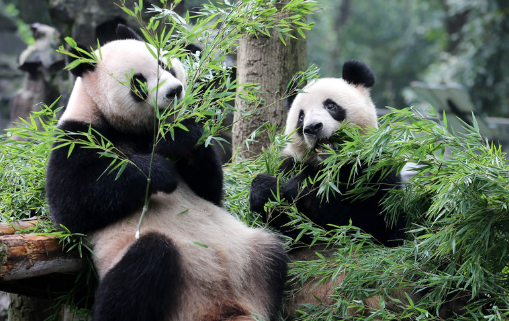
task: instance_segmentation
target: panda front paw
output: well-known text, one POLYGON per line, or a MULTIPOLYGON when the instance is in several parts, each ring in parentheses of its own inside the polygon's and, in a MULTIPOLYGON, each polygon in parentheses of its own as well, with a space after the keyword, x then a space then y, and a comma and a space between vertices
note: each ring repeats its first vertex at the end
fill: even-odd
POLYGON ((155 152, 165 157, 174 158, 179 158, 187 156, 193 152, 198 147, 197 144, 203 133, 203 129, 201 125, 189 120, 181 123, 186 127, 187 131, 181 128, 175 128, 173 137, 168 133, 165 139, 163 139, 156 145, 155 152))
POLYGON ((263 213, 265 204, 270 200, 274 200, 274 196, 272 196, 277 194, 278 182, 278 178, 267 174, 258 174, 254 179, 251 185, 249 199, 250 209, 255 212, 259 213, 263 213))
POLYGON ((160 192, 171 193, 177 188, 179 181, 179 177, 174 165, 171 161, 165 159, 165 158, 158 155, 154 155, 152 167, 151 179, 150 184, 150 189, 151 193, 160 192))

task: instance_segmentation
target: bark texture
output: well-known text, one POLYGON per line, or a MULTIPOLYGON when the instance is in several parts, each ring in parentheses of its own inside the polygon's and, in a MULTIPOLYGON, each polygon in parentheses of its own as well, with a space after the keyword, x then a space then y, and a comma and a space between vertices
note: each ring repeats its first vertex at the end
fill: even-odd
POLYGON ((76 275, 82 269, 83 261, 76 250, 69 252, 64 252, 57 238, 53 236, 29 234, 14 234, 16 231, 34 227, 38 220, 27 220, 9 224, 0 222, 0 291, 8 292, 43 298, 51 298, 51 292, 68 291, 75 285, 76 275))
MULTIPOLYGON (((237 78, 239 83, 255 83, 260 85, 260 90, 265 93, 259 96, 265 103, 257 105, 247 105, 237 97, 236 108, 246 111, 257 109, 255 113, 248 118, 244 117, 236 112, 234 116, 232 146, 235 151, 241 145, 243 155, 247 157, 261 153, 262 148, 269 145, 268 135, 257 136, 258 143, 249 144, 249 152, 246 148, 245 141, 254 131, 265 123, 277 124, 278 129, 283 129, 286 118, 286 111, 283 99, 287 83, 296 72, 305 70, 307 66, 307 50, 306 41, 295 30, 294 35, 298 39, 285 38, 286 46, 282 43, 275 31, 271 31, 270 37, 262 35, 254 36, 247 36, 241 39, 237 59, 237 78)), ((290 1, 286 0, 279 2, 277 7, 281 8, 290 1)))
POLYGON ((45 275, 52 273, 69 273, 80 272, 82 265, 82 261, 76 252, 67 253, 63 251, 58 238, 51 236, 27 234, 17 234, 13 235, 5 235, 0 238, 0 255, 2 264, 2 268, 0 274, 0 280, 6 281, 30 278, 45 275))

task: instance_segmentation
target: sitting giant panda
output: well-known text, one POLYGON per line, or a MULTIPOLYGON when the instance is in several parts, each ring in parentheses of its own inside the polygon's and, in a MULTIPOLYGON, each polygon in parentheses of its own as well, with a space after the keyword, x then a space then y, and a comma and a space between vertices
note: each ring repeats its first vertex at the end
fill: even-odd
MULTIPOLYGON (((204 129, 193 121, 184 122, 187 130, 175 129, 173 140, 168 133, 166 139, 154 147, 153 140, 156 102, 160 110, 173 105, 173 101, 182 99, 185 93, 185 70, 178 60, 171 60, 171 68, 163 61, 156 61, 139 35, 127 27, 120 25, 117 30, 119 39, 106 44, 96 53, 98 60, 91 64, 82 63, 71 70, 77 78, 67 107, 57 126, 75 143, 74 149, 64 140, 57 140, 51 153, 47 171, 47 196, 53 220, 75 233, 86 233, 93 246, 94 262, 100 278, 93 313, 94 320, 178 320, 241 321, 254 320, 254 316, 268 321, 277 319, 286 273, 286 254, 276 235, 262 229, 249 228, 220 207, 222 194, 222 167, 213 146, 196 145, 204 129), (79 141, 89 131, 99 142, 105 138, 113 144, 119 154, 128 159, 129 163, 117 178, 119 168, 108 174, 108 167, 112 160, 99 154, 100 149, 83 148, 79 141), (134 237, 144 202, 149 167, 153 173, 149 184, 150 201, 138 240, 134 237), (126 75, 132 75, 130 82, 125 83, 126 75), (139 83, 147 83, 148 92, 139 83), (156 147, 151 165, 151 151, 156 147)), ((69 64, 81 53, 74 49, 69 64)))
MULTIPOLYGON (((290 218, 284 213, 267 213, 263 206, 270 200, 274 200, 279 183, 279 195, 287 201, 296 203, 296 208, 315 223, 326 229, 330 229, 329 223, 336 226, 348 225, 350 219, 353 225, 372 235, 376 240, 386 246, 397 246, 403 243, 405 236, 406 217, 402 213, 394 226, 387 226, 380 202, 390 188, 398 188, 402 185, 400 177, 395 170, 378 183, 380 187, 375 195, 366 200, 353 200, 344 194, 349 190, 346 184, 340 187, 341 194, 337 193, 326 200, 317 195, 318 182, 304 184, 307 178, 314 178, 323 167, 321 163, 324 157, 321 153, 324 149, 322 145, 330 143, 328 139, 345 121, 363 128, 378 128, 376 110, 373 102, 370 97, 369 88, 374 85, 375 78, 371 70, 364 64, 358 61, 347 61, 343 67, 343 75, 342 79, 326 78, 317 80, 304 87, 301 93, 291 95, 286 102, 288 113, 285 134, 292 137, 283 152, 283 161, 279 169, 279 175, 288 175, 290 178, 286 184, 277 178, 267 174, 259 174, 252 182, 249 199, 251 209, 263 215, 267 222, 279 229, 282 233, 295 239, 301 231, 285 224, 290 223, 290 218)), ((303 282, 295 282, 286 295, 284 313, 290 320, 297 316, 297 310, 305 309, 305 304, 332 305, 341 299, 341 294, 335 291, 349 271, 336 273, 335 279, 326 282, 319 273, 317 278, 309 278, 303 282)), ((357 301, 362 301, 364 308, 359 310, 358 302, 347 309, 347 315, 355 315, 372 316, 371 312, 383 306, 390 311, 400 311, 402 305, 409 305, 408 298, 417 303, 432 287, 417 290, 403 285, 391 293, 390 297, 383 297, 383 304, 379 295, 368 297, 358 297, 357 301)), ((444 303, 438 307, 439 317, 444 319, 453 318, 466 312, 464 307, 472 298, 471 292, 463 290, 451 290, 444 303)), ((335 250, 327 245, 317 243, 311 247, 296 247, 290 250, 291 261, 311 261, 332 256, 335 250)), ((353 165, 344 165, 340 170, 340 176, 347 182, 353 165)), ((489 297, 480 294, 476 299, 489 297)), ((301 241, 312 241, 304 236, 301 241)), ((371 182, 378 182, 376 175, 371 182)))
MULTIPOLYGON (((394 171, 381 181, 378 191, 368 200, 351 200, 350 196, 344 196, 350 187, 346 185, 353 165, 343 165, 339 172, 345 184, 339 187, 341 192, 323 199, 317 194, 320 181, 311 184, 307 179, 313 179, 323 167, 320 162, 325 158, 321 154, 324 150, 323 145, 330 144, 329 137, 337 131, 345 121, 363 128, 378 128, 376 110, 368 89, 374 85, 375 78, 371 70, 364 64, 358 61, 347 61, 343 67, 343 78, 325 78, 316 80, 303 88, 302 92, 292 94, 287 98, 286 105, 288 112, 285 135, 291 135, 289 142, 283 151, 283 158, 278 175, 286 175, 289 179, 285 184, 277 177, 266 174, 260 174, 254 179, 250 190, 249 201, 251 210, 260 213, 269 224, 294 240, 301 232, 290 225, 291 218, 283 212, 269 213, 263 208, 268 201, 275 201, 274 197, 277 193, 278 185, 280 198, 295 203, 298 210, 316 224, 325 229, 332 229, 330 225, 341 226, 348 225, 351 219, 353 225, 372 235, 377 241, 387 246, 396 246, 401 244, 404 236, 405 217, 400 216, 399 221, 392 227, 387 225, 380 202, 390 188, 396 187, 401 184, 400 176, 394 171)), ((346 272, 338 274, 334 281, 324 282, 318 279, 308 279, 304 283, 295 284, 285 299, 285 314, 290 320, 296 316, 296 311, 303 308, 302 304, 334 304, 334 290, 346 276, 346 272)), ((320 252, 323 257, 329 257, 335 251, 322 244, 316 244, 312 247, 298 247, 290 250, 290 256, 293 261, 310 261, 318 259, 315 252, 320 252)), ((379 296, 360 298, 367 309, 360 311, 355 308, 348 309, 348 315, 358 314, 369 315, 372 310, 379 308, 381 304, 379 296)), ((394 297, 408 304, 405 291, 418 301, 419 296, 413 295, 411 289, 404 288, 395 292, 394 297)), ((310 244, 311 238, 304 234, 299 241, 310 244)), ((394 304, 389 300, 384 303, 387 308, 392 308, 394 304)), ((296 88, 290 85, 292 91, 296 88)))
MULTIPOLYGON (((279 169, 281 173, 291 177, 287 183, 278 182, 278 178, 267 174, 260 174, 253 180, 250 192, 250 206, 253 211, 267 215, 263 206, 276 195, 277 186, 279 185, 281 197, 290 202, 295 201, 298 211, 304 214, 312 221, 325 229, 330 228, 329 224, 340 226, 348 225, 351 219, 353 225, 372 235, 379 242, 387 246, 396 246, 401 244, 404 234, 405 219, 402 215, 394 226, 387 226, 380 202, 390 188, 400 185, 400 176, 394 171, 381 181, 377 193, 369 199, 351 201, 351 197, 343 195, 349 190, 347 183, 353 165, 345 165, 341 167, 339 176, 346 183, 338 187, 341 192, 329 197, 328 202, 317 195, 319 183, 303 185, 308 178, 314 178, 323 167, 320 163, 323 159, 321 153, 324 149, 322 145, 329 143, 328 138, 333 135, 343 122, 348 122, 363 128, 371 127, 378 128, 376 110, 369 93, 369 88, 375 83, 375 78, 371 70, 364 64, 358 61, 347 61, 343 67, 343 79, 325 78, 314 81, 305 87, 301 93, 290 95, 287 99, 286 104, 288 111, 285 134, 291 135, 290 140, 283 152, 284 161, 279 169)), ((271 217, 271 224, 290 237, 294 238, 301 232, 285 225, 291 220, 283 212, 275 217, 271 217)), ((372 181, 377 182, 376 176, 372 181)), ((310 241, 304 237, 303 241, 310 241)))

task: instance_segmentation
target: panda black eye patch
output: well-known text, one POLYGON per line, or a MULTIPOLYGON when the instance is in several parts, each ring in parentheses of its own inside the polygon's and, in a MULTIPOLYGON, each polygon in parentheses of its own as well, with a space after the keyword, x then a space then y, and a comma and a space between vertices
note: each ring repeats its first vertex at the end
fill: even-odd
POLYGON ((173 68, 168 68, 168 65, 161 61, 159 61, 159 64, 161 68, 169 72, 176 78, 176 74, 173 68))
POLYGON ((329 99, 328 99, 323 102, 324 109, 325 108, 326 109, 334 120, 339 121, 337 122, 342 121, 346 119, 346 111, 340 106, 336 104, 333 100, 329 99))
POLYGON ((303 111, 304 110, 300 110, 299 116, 297 124, 297 131, 298 135, 303 136, 303 126, 305 115, 303 111))
POLYGON ((138 102, 145 101, 148 97, 148 88, 146 87, 147 83, 147 79, 141 74, 139 73, 134 75, 131 79, 130 84, 130 92, 134 100, 138 102))

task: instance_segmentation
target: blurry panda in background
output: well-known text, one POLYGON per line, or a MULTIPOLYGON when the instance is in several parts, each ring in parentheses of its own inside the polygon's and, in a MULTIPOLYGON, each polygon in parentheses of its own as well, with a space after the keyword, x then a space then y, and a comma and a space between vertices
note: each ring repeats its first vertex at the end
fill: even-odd
MULTIPOLYGON (((382 211, 381 200, 388 193, 387 189, 398 187, 401 183, 400 177, 394 170, 380 183, 375 176, 371 182, 378 182, 378 192, 368 199, 352 201, 350 197, 344 195, 349 189, 347 184, 353 165, 343 165, 340 170, 340 180, 345 183, 338 186, 341 192, 329 197, 328 201, 317 195, 320 182, 316 182, 313 186, 302 184, 309 178, 314 178, 323 167, 320 163, 323 159, 321 153, 324 149, 323 145, 330 144, 329 138, 345 121, 363 128, 378 128, 376 110, 368 89, 375 83, 375 78, 371 70, 360 61, 347 61, 343 67, 343 78, 324 78, 316 80, 303 88, 303 92, 290 96, 286 103, 288 111, 285 134, 292 137, 283 152, 284 161, 279 169, 281 174, 287 174, 290 178, 286 185, 279 181, 280 195, 287 201, 296 203, 297 209, 315 223, 326 229, 330 229, 329 224, 340 226, 348 225, 350 219, 353 225, 372 235, 377 241, 387 246, 401 245, 404 238, 405 217, 401 215, 395 226, 388 226, 382 211)), ((259 174, 252 182, 249 201, 252 210, 267 216, 263 206, 276 194, 278 179, 268 174, 259 174)), ((270 218, 271 224, 284 234, 294 238, 299 234, 301 230, 295 230, 290 226, 284 226, 291 221, 283 212, 270 218)), ((305 235, 301 241, 309 242, 305 235)))
MULTIPOLYGON (((93 320, 162 320, 254 321, 254 314, 265 320, 276 320, 281 302, 286 273, 286 255, 277 237, 266 230, 250 228, 230 215, 221 207, 223 172, 215 147, 196 144, 203 133, 203 127, 192 119, 182 122, 188 129, 175 128, 174 135, 153 146, 156 107, 162 112, 184 97, 186 81, 185 69, 177 59, 159 61, 152 56, 140 36, 126 26, 119 25, 117 32, 119 39, 103 45, 96 53, 97 61, 91 64, 81 63, 71 70, 77 78, 67 107, 57 126, 76 144, 72 150, 65 140, 56 141, 48 162, 46 192, 53 220, 73 232, 86 234, 93 246, 95 266, 100 278, 93 313, 93 320), (86 139, 84 133, 90 133, 99 142, 105 138, 112 143, 117 153, 128 159, 128 164, 119 176, 119 167, 108 174, 112 159, 100 155, 101 150, 80 145, 80 139, 86 139), (145 199, 149 168, 152 172, 149 190, 150 200, 138 240, 135 235, 145 199)), ((82 55, 78 50, 71 50, 74 56, 82 55)), ((72 64, 77 57, 70 56, 68 63, 72 64)))

